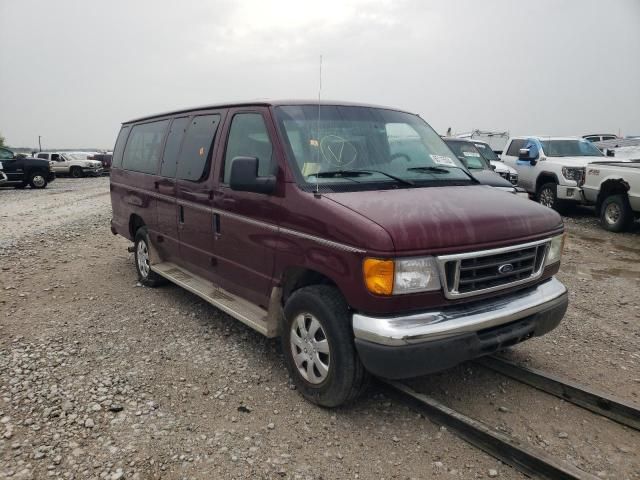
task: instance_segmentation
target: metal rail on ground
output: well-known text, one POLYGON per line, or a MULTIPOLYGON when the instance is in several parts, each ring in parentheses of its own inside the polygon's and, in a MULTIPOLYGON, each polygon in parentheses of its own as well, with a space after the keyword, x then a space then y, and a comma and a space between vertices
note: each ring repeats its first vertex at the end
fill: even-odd
POLYGON ((523 383, 560 398, 605 417, 632 428, 640 431, 640 407, 624 400, 594 389, 579 385, 572 381, 543 371, 523 366, 502 358, 494 356, 489 356, 474 360, 478 364, 523 383))
POLYGON ((429 396, 419 393, 402 383, 388 380, 384 382, 392 388, 392 392, 400 396, 425 414, 436 423, 443 425, 454 431, 465 440, 496 458, 529 476, 536 478, 559 480, 596 480, 596 477, 568 463, 555 458, 542 450, 522 443, 508 435, 495 431, 485 424, 447 407, 429 396))

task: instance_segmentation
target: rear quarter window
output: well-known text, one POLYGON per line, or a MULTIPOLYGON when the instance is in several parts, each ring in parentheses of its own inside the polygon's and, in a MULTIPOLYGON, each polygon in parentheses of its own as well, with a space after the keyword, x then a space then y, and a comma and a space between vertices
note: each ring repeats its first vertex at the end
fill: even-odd
POLYGON ((127 138, 130 130, 130 126, 123 126, 120 131, 116 141, 113 153, 112 167, 120 168, 122 164, 123 153, 127 138))
POLYGON ((164 135, 168 125, 168 120, 153 122, 133 126, 127 141, 123 157, 123 168, 128 170, 150 174, 156 173, 162 150, 162 146, 164 135))

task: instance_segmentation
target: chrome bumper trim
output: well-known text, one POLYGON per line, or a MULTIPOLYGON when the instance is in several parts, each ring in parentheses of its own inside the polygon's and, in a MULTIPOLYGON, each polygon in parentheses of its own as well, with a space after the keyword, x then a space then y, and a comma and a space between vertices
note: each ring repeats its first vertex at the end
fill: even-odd
POLYGON ((383 345, 397 346, 427 342, 461 334, 482 330, 518 320, 552 308, 566 302, 567 289, 559 280, 553 278, 533 288, 521 291, 498 298, 453 306, 437 311, 432 311, 397 317, 373 317, 357 313, 353 315, 353 330, 356 338, 383 345))

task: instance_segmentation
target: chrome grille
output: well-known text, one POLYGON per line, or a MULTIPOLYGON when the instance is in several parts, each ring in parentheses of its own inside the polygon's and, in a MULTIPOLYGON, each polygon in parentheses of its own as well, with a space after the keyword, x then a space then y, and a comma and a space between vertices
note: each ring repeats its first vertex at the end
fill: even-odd
POLYGON ((442 277, 445 294, 448 298, 458 298, 486 293, 510 287, 529 282, 541 276, 548 247, 550 240, 543 240, 514 246, 496 249, 459 254, 441 256, 437 257, 442 277))

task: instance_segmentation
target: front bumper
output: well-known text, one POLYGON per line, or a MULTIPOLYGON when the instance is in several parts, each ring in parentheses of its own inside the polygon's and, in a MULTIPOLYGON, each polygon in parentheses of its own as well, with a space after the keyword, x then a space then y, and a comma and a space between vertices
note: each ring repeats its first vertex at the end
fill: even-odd
POLYGON ((84 175, 89 176, 98 176, 102 175, 103 169, 102 167, 98 168, 82 168, 82 171, 84 175))
POLYGON ((580 202, 581 203, 585 201, 584 195, 581 187, 575 186, 571 186, 557 185, 557 198, 563 200, 569 201, 580 202))
POLYGON ((559 324, 568 306, 567 290, 561 282, 553 278, 537 286, 498 298, 479 301, 471 304, 457 305, 439 310, 398 317, 371 317, 357 313, 353 315, 353 325, 356 347, 365 368, 375 375, 393 379, 414 377, 443 370, 470 359, 489 354, 534 336, 540 336, 552 330, 559 324))

